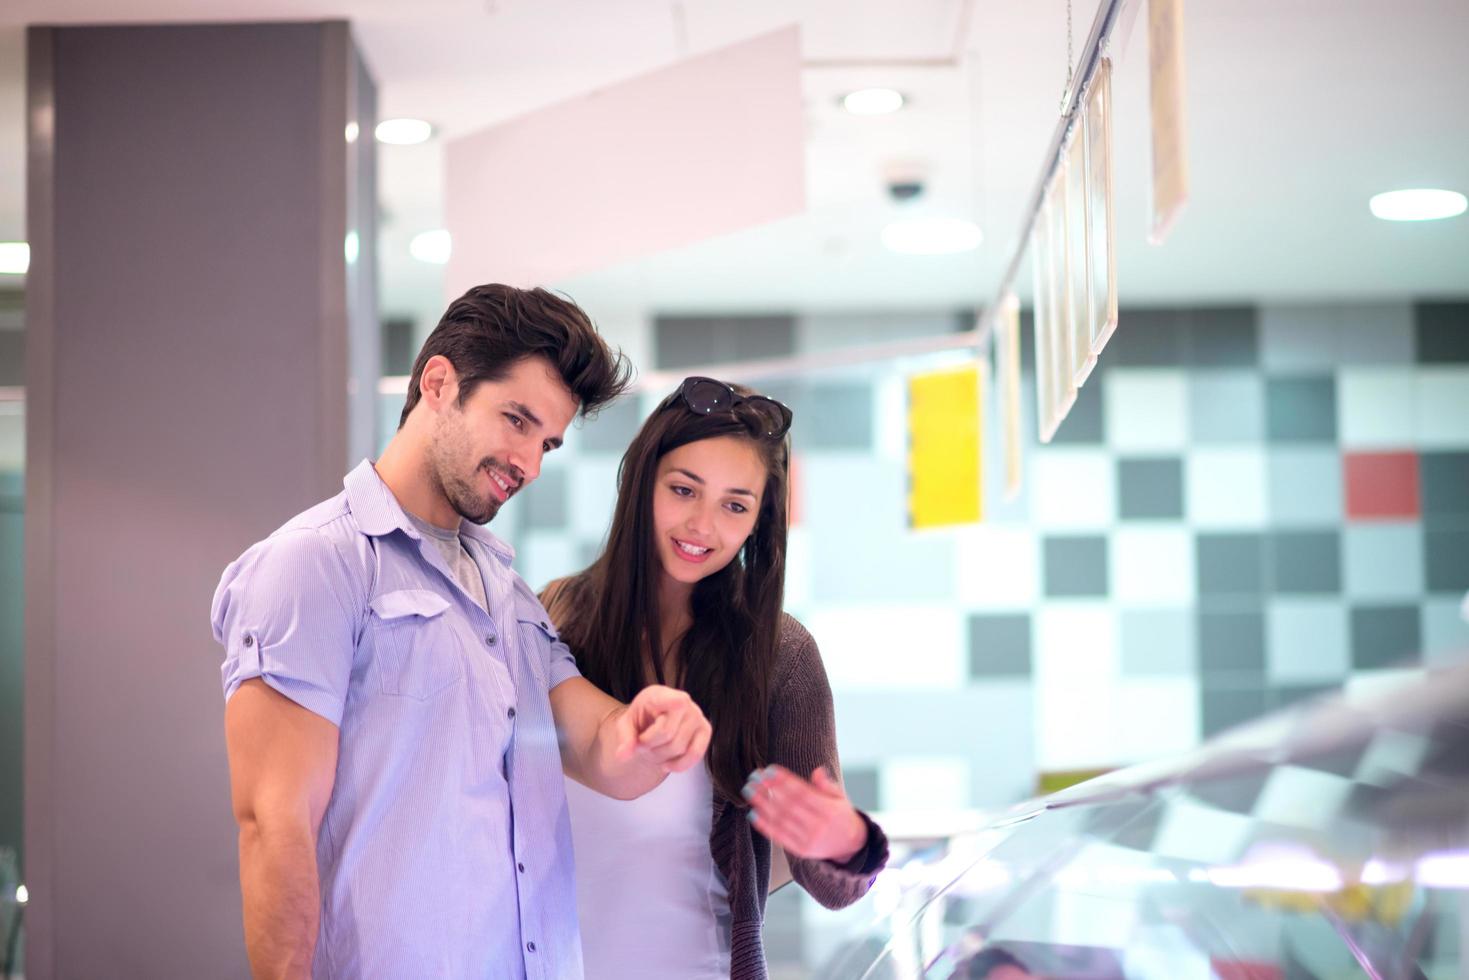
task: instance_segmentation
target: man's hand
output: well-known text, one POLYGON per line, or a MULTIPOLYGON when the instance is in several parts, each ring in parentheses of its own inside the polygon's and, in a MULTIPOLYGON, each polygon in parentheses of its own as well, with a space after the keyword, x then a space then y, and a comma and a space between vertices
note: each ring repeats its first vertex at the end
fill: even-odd
POLYGON ((664 774, 685 771, 702 760, 712 735, 712 728, 699 707, 686 692, 665 686, 653 685, 643 689, 613 720, 616 739, 615 758, 620 761, 640 763, 659 768, 664 774))
POLYGON ((698 762, 707 748, 713 730, 699 708, 685 692, 662 686, 645 687, 627 706, 614 699, 580 676, 565 680, 550 691, 550 701, 559 737, 564 770, 569 777, 604 795, 623 800, 635 799, 659 785, 669 772, 686 770, 698 762))
POLYGON ((841 786, 822 768, 815 769, 809 781, 780 766, 773 765, 752 773, 743 791, 752 808, 749 815, 755 828, 793 857, 829 860, 841 865, 850 861, 867 842, 867 827, 847 798, 841 786))

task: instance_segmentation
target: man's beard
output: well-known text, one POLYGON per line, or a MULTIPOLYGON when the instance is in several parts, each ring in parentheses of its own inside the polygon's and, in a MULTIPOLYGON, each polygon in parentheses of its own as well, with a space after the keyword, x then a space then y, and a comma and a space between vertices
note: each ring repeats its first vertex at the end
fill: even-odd
POLYGON ((475 524, 487 524, 498 514, 501 504, 491 492, 476 493, 475 486, 480 475, 488 469, 502 469, 492 457, 485 457, 467 478, 456 476, 447 476, 440 471, 436 472, 435 478, 444 497, 461 518, 475 524))

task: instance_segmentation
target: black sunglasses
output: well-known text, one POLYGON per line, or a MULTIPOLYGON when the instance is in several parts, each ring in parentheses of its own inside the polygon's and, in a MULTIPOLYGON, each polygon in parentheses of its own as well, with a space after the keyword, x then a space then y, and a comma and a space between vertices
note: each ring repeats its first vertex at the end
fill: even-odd
POLYGON ((668 401, 681 397, 686 407, 697 414, 708 415, 715 412, 730 411, 755 434, 768 438, 777 439, 784 437, 792 424, 792 410, 778 401, 762 395, 741 395, 726 383, 711 378, 694 376, 684 379, 676 393, 668 401))

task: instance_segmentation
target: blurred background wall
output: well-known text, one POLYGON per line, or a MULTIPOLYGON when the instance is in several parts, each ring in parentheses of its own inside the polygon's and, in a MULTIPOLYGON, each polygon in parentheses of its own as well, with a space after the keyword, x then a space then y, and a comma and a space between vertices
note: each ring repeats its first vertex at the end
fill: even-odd
MULTIPOLYGON (((907 527, 907 378, 963 354, 895 356, 835 367, 852 349, 941 339, 972 328, 1013 254, 1069 69, 1097 7, 1062 2, 678 0, 377 4, 209 0, 186 16, 216 24, 344 18, 362 61, 343 83, 361 115, 302 123, 352 147, 357 166, 314 185, 345 222, 306 251, 341 266, 330 297, 372 321, 368 342, 335 350, 342 380, 325 388, 334 439, 360 456, 389 439, 402 405, 402 377, 449 297, 449 258, 487 281, 514 277, 516 230, 451 200, 445 162, 455 148, 493 146, 539 119, 595 116, 598 105, 639 111, 627 92, 797 29, 779 127, 741 116, 740 79, 640 124, 686 135, 750 126, 762 166, 780 160, 778 201, 743 228, 699 229, 698 205, 659 206, 662 181, 690 176, 675 138, 643 158, 612 135, 568 129, 564 155, 503 159, 504 187, 568 238, 594 225, 596 200, 639 202, 626 237, 680 243, 622 254, 615 224, 597 226, 601 262, 550 275, 657 384, 574 431, 536 485, 495 521, 532 586, 585 566, 605 535, 619 454, 643 417, 684 371, 803 356, 808 369, 753 380, 795 408, 796 498, 786 604, 817 635, 835 695, 849 791, 896 827, 963 825, 1059 780, 1184 750, 1242 720, 1342 686, 1369 688, 1463 656, 1469 635, 1459 609, 1469 577, 1469 216, 1406 224, 1378 220, 1366 203, 1378 191, 1426 186, 1469 192, 1469 128, 1447 125, 1469 100, 1469 9, 1458 1, 1188 4, 1185 27, 1193 198, 1164 246, 1146 244, 1150 182, 1145 4, 1137 0, 1113 50, 1121 326, 1052 445, 1037 445, 1029 377, 1021 396, 1026 469, 1019 499, 1003 500, 996 412, 988 412, 983 521, 973 526, 917 533, 907 527), (888 227, 913 218, 960 219, 976 233, 963 246, 911 255, 883 244, 888 227), (875 117, 849 111, 844 97, 872 85, 896 89, 902 107, 875 117), (452 223, 481 223, 500 250, 489 264, 446 232, 452 223), (372 127, 374 115, 419 120, 417 135, 372 127), (618 182, 593 184, 616 158, 618 182)), ((210 867, 150 838, 89 850, 72 864, 73 886, 97 916, 128 900, 116 882, 175 883, 171 898, 102 928, 73 919, 99 957, 157 947, 159 909, 208 906, 222 975, 240 972, 214 649, 200 606, 159 658, 132 645, 113 657, 124 669, 175 666, 116 733, 85 712, 61 713, 56 737, 98 749, 137 817, 171 829, 179 797, 210 817, 192 831, 220 852, 210 867), (158 752, 158 705, 192 722, 169 733, 188 752, 158 752)), ((273 312, 283 285, 265 269, 298 243, 259 238, 263 256, 234 269, 252 300, 201 318, 197 361, 260 393, 259 411, 201 394, 200 411, 243 437, 203 439, 196 451, 226 468, 179 492, 198 522, 159 539, 164 553, 212 570, 333 485, 350 462, 335 451, 277 458, 299 433, 280 420, 302 360, 320 354, 325 315, 287 325, 273 312)), ((27 392, 25 309, 41 279, 12 269, 0 272, 0 925, 14 923, 21 868, 24 685, 55 648, 25 651, 24 619, 40 599, 23 577, 27 392)), ((17 0, 0 11, 0 245, 26 241, 26 26, 177 22, 182 12, 164 0, 17 0)), ((773 897, 767 933, 777 974, 807 976, 851 928, 883 912, 879 896, 834 915, 787 889, 773 897)), ((94 407, 119 445, 110 486, 161 461, 138 400, 104 370, 94 407)), ((258 105, 226 86, 192 136, 211 152, 240 119, 261 127, 243 146, 274 166, 290 149, 266 141, 297 100, 258 105)), ((186 63, 159 75, 155 127, 208 69, 186 63)), ((248 234, 224 221, 192 246, 201 268, 226 260, 248 234)), ((161 265, 173 244, 114 227, 113 254, 161 265)), ((737 146, 704 175, 711 213, 726 185, 755 173, 737 146)), ((130 310, 165 307, 166 269, 147 289, 119 286, 114 301, 130 310)), ((38 832, 103 821, 80 792, 38 832)), ((206 601, 213 571, 169 579, 181 605, 206 601)), ((256 65, 263 79, 285 72, 285 47, 263 48, 256 65)), ((147 319, 134 342, 185 328, 147 319)), ((118 211, 142 228, 151 218, 123 195, 118 211)), ((85 643, 63 653, 83 668, 98 651, 85 643)), ((1028 311, 1021 330, 1027 377, 1032 354, 1028 311)), ((95 350, 131 342, 98 329, 95 350)), ((1017 283, 1029 308, 1029 263, 1017 283)), ((82 608, 74 623, 102 632, 82 608)))

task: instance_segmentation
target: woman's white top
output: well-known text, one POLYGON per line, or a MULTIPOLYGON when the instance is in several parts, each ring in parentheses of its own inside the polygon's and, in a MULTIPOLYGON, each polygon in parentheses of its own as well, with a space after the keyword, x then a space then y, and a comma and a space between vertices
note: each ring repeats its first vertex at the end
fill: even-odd
POLYGON ((613 800, 567 778, 566 787, 574 846, 578 905, 586 980, 727 980, 730 976, 731 924, 727 883, 711 856, 712 784, 705 764, 669 775, 656 789, 633 801, 613 800))

